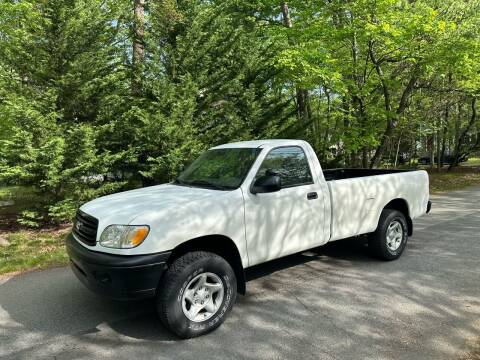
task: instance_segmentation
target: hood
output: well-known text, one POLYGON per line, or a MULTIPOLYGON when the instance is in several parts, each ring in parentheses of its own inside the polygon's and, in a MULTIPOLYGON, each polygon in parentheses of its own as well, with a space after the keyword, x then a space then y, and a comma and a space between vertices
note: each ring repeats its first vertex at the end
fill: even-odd
POLYGON ((114 194, 98 198, 81 206, 81 210, 99 220, 99 228, 112 224, 129 224, 137 217, 146 212, 153 210, 165 210, 169 208, 177 208, 188 203, 201 200, 213 196, 218 196, 221 191, 202 188, 198 188, 168 184, 163 184, 114 194))

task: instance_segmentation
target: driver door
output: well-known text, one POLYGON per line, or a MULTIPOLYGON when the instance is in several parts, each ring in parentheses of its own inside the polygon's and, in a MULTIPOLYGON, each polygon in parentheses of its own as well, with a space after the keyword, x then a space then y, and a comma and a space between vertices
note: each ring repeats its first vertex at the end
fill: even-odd
POLYGON ((319 186, 315 185, 307 158, 302 148, 298 146, 289 146, 272 149, 265 157, 255 177, 254 181, 268 172, 277 174, 281 178, 282 188, 276 192, 252 194, 249 190, 245 196, 245 220, 249 265, 253 265, 314 247, 323 243, 323 220, 324 206, 323 195, 319 186))

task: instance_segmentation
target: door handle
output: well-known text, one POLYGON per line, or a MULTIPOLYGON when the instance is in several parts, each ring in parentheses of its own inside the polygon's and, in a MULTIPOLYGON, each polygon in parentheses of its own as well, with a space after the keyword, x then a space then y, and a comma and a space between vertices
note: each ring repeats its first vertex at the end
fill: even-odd
POLYGON ((318 196, 317 192, 311 192, 307 194, 307 199, 310 200, 317 199, 318 197, 318 196))

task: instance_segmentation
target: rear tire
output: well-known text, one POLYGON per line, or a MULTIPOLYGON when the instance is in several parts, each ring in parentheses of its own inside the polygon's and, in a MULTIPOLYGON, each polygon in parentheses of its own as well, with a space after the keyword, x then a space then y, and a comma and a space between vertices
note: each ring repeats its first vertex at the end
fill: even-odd
POLYGON ((182 338, 190 338, 199 336, 212 331, 222 324, 235 303, 237 291, 237 284, 234 272, 226 260, 213 253, 202 251, 194 251, 177 258, 169 267, 165 274, 159 287, 157 298, 157 311, 160 319, 167 328, 182 338))
POLYGON ((368 235, 368 244, 370 252, 376 257, 383 260, 394 260, 400 257, 406 246, 408 238, 408 226, 404 214, 396 210, 390 209, 383 209, 382 213, 381 213, 378 226, 375 232, 368 235))

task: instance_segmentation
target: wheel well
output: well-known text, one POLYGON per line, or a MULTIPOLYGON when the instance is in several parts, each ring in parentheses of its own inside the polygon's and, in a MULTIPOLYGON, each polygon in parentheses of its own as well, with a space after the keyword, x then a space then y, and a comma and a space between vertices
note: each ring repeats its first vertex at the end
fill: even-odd
POLYGON ((169 259, 169 264, 177 258, 189 252, 202 250, 214 253, 222 257, 229 263, 233 270, 237 279, 237 292, 243 295, 246 293, 246 287, 244 270, 242 264, 240 255, 234 241, 227 237, 222 235, 211 235, 192 239, 177 246, 172 252, 172 254, 169 259))
POLYGON ((399 198, 398 198, 389 202, 384 208, 387 209, 393 209, 403 213, 406 219, 408 227, 408 235, 411 236, 413 232, 413 223, 411 218, 409 214, 409 210, 407 201, 403 199, 399 198))

